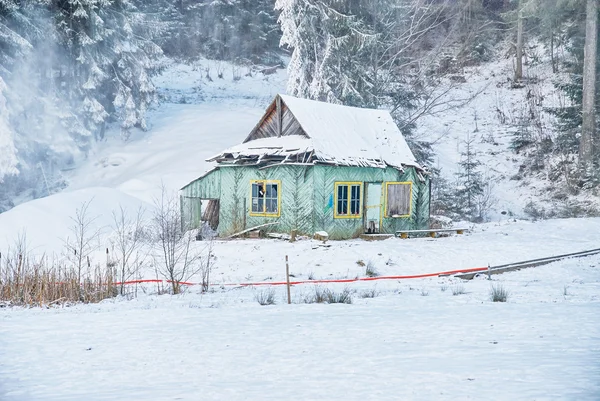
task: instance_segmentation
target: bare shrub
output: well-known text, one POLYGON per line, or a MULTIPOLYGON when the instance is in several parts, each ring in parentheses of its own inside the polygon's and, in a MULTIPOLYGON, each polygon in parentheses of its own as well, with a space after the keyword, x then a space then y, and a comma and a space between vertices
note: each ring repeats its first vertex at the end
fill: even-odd
POLYGON ((352 294, 349 288, 344 288, 344 290, 338 293, 328 289, 326 292, 327 303, 332 304, 337 303, 352 304, 352 294))
POLYGON ((113 211, 113 223, 112 228, 114 232, 112 241, 111 241, 116 254, 116 260, 111 264, 108 259, 108 248, 107 251, 107 268, 114 264, 118 283, 119 292, 122 296, 125 291, 125 282, 130 280, 138 274, 140 268, 145 261, 147 255, 142 250, 144 235, 145 224, 144 217, 144 209, 140 207, 137 211, 135 215, 131 215, 121 205, 118 212, 113 211))
POLYGON ((155 252, 154 257, 156 272, 170 283, 173 295, 181 292, 181 283, 187 281, 194 275, 202 270, 201 261, 201 252, 193 248, 195 233, 186 231, 186 227, 184 227, 178 197, 168 194, 166 189, 163 185, 160 198, 155 199, 155 209, 151 225, 152 231, 156 237, 154 241, 155 252))
POLYGON ((360 294, 360 297, 363 298, 374 298, 380 295, 380 292, 375 289, 377 288, 373 288, 371 289, 362 291, 360 294))
POLYGON ((455 296, 461 295, 466 293, 465 287, 461 285, 457 285, 452 288, 452 295, 455 296))
POLYGON ((368 261, 366 265, 365 271, 365 275, 368 277, 375 277, 379 276, 379 274, 377 270, 372 261, 368 261))
POLYGON ((314 289, 314 294, 313 299, 306 303, 326 303, 327 301, 327 293, 328 289, 319 286, 315 286, 314 289))
POLYGON ((317 303, 329 303, 327 304, 339 303, 352 304, 352 293, 350 289, 346 288, 341 292, 337 293, 325 287, 315 286, 313 295, 304 296, 303 302, 308 304, 317 303))
POLYGON ((422 288, 420 294, 422 296, 427 296, 429 295, 429 291, 425 290, 427 289, 422 288))
POLYGON ((276 291, 272 288, 267 288, 269 289, 265 289, 261 290, 255 294, 255 299, 259 304, 263 306, 276 304, 275 295, 276 291))
POLYGON ((444 285, 441 286, 440 289, 443 293, 444 292, 448 289, 448 286, 444 284, 444 285))
POLYGON ((100 229, 95 227, 95 222, 98 218, 90 216, 89 211, 89 207, 93 199, 83 203, 75 212, 75 216, 71 217, 72 225, 69 227, 72 237, 68 237, 65 242, 65 248, 67 252, 67 257, 76 270, 77 274, 77 282, 81 283, 82 277, 85 273, 84 268, 91 269, 90 255, 99 248, 97 242, 100 233, 100 229))
POLYGON ((498 285, 492 285, 490 289, 490 297, 491 301, 496 302, 507 302, 508 296, 509 298, 509 292, 500 284, 496 284, 498 285))
POLYGON ((210 280, 211 274, 213 267, 213 239, 210 239, 207 244, 205 250, 205 256, 200 258, 199 266, 200 266, 199 270, 201 281, 202 292, 208 291, 210 284, 210 280))

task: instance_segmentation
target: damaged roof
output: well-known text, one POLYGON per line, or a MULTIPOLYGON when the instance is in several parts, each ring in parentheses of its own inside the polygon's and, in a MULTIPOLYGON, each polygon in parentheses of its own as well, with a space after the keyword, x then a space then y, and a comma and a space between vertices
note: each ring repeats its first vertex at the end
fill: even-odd
POLYGON ((392 166, 400 169, 404 166, 413 166, 421 168, 388 111, 384 110, 351 107, 323 102, 297 98, 285 95, 277 95, 263 117, 243 143, 232 147, 208 159, 212 161, 236 163, 241 161, 259 164, 269 162, 287 163, 285 162, 320 163, 345 166, 387 167, 392 166), (261 129, 265 124, 272 124, 277 128, 261 129))

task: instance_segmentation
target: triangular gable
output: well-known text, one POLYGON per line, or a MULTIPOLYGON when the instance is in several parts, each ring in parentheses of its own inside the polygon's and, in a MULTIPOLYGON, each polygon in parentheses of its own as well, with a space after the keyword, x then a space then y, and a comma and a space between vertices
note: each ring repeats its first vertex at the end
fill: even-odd
POLYGON ((261 119, 248 136, 242 143, 254 140, 273 137, 296 135, 308 137, 305 132, 279 94, 273 101, 269 106, 261 119))

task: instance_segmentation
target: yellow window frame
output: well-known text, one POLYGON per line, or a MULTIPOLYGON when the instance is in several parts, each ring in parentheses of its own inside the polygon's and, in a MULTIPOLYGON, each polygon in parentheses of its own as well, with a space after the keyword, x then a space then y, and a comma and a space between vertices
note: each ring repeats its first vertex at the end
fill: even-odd
POLYGON ((281 192, 282 188, 281 184, 281 180, 250 180, 250 190, 249 215, 259 217, 281 217, 281 192), (265 187, 266 192, 266 184, 277 184, 277 213, 266 213, 266 198, 263 198, 263 208, 264 212, 252 212, 252 184, 262 183, 265 187))
POLYGON ((334 217, 336 219, 355 219, 362 218, 363 214, 364 196, 364 187, 363 182, 334 182, 334 206, 333 204, 334 217), (351 195, 350 186, 360 186, 359 214, 357 215, 348 214, 344 215, 337 214, 338 197, 338 186, 348 186, 348 210, 350 210, 351 195))
POLYGON ((392 217, 395 218, 399 218, 410 217, 412 213, 413 193, 413 182, 385 182, 385 187, 384 202, 385 200, 384 209, 384 217, 388 218, 392 217), (408 214, 402 215, 392 216, 388 215, 388 186, 391 185, 400 185, 398 184, 409 185, 410 187, 410 193, 409 210, 408 214))

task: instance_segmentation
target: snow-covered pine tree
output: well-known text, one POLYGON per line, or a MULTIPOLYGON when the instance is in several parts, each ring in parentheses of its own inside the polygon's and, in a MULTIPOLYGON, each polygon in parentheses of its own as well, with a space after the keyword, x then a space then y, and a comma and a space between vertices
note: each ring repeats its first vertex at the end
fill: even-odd
POLYGON ((122 133, 126 139, 129 134, 129 130, 134 126, 146 130, 147 126, 145 115, 148 108, 156 99, 156 89, 150 78, 159 73, 164 67, 164 62, 162 49, 152 41, 165 29, 165 25, 155 24, 147 24, 145 15, 137 10, 129 0, 115 0, 112 7, 107 9, 103 14, 107 32, 111 31, 115 32, 112 42, 112 57, 111 68, 112 72, 108 72, 111 78, 111 85, 114 91, 113 105, 121 123, 122 133))
POLYGON ((105 125, 110 115, 119 119, 124 137, 128 137, 130 129, 135 126, 146 129, 145 113, 148 107, 155 99, 155 89, 150 78, 159 72, 163 65, 161 48, 152 41, 166 27, 159 23, 148 24, 144 15, 128 0, 65 0, 57 4, 56 27, 61 40, 60 44, 67 57, 64 63, 67 72, 62 83, 66 87, 73 106, 85 124, 85 131, 79 130, 81 135, 85 135, 86 131, 101 139, 104 134, 105 125))
POLYGON ((356 15, 358 10, 353 10, 354 2, 341 2, 333 0, 277 0, 274 7, 281 12, 279 17, 282 33, 281 44, 292 49, 292 55, 288 67, 288 93, 295 96, 349 105, 361 106, 370 103, 363 95, 372 84, 371 80, 364 66, 364 61, 371 53, 370 47, 377 43, 377 35, 368 29, 363 21, 356 15))

